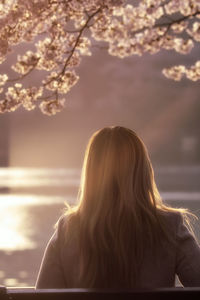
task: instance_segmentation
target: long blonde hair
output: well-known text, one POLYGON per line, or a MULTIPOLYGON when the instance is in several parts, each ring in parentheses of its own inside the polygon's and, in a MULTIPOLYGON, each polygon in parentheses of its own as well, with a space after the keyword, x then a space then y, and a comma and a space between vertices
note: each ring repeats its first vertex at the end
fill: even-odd
POLYGON ((132 287, 137 286, 138 271, 142 260, 145 247, 151 247, 160 241, 163 235, 170 241, 170 234, 160 212, 179 211, 185 215, 187 214, 187 210, 181 209, 175 209, 164 205, 157 189, 154 179, 154 175, 151 163, 145 146, 141 139, 132 130, 119 126, 114 127, 106 127, 94 133, 89 142, 87 147, 82 171, 81 184, 79 194, 79 203, 76 207, 69 209, 66 213, 68 216, 67 231, 73 233, 73 228, 72 224, 76 224, 79 233, 80 267, 80 276, 79 280, 81 287, 102 287, 106 288, 117 287, 132 287))

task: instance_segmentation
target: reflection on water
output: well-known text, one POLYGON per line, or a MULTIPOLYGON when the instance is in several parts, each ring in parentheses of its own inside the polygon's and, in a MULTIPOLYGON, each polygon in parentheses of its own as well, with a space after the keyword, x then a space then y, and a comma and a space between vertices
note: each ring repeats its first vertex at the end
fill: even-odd
POLYGON ((28 232, 26 231, 28 230, 26 226, 27 220, 27 216, 24 210, 20 207, 12 206, 12 207, 4 205, 2 207, 1 205, 0 216, 1 221, 0 232, 1 239, 0 242, 0 249, 3 250, 15 250, 32 249, 36 247, 36 246, 33 241, 30 240, 27 236, 28 232))
POLYGON ((41 205, 49 205, 57 203, 62 203, 66 202, 70 204, 71 204, 75 203, 75 197, 71 196, 56 196, 50 197, 52 196, 38 195, 30 195, 18 194, 20 195, 14 194, 0 194, 0 207, 24 206, 41 205))
POLYGON ((5 187, 11 188, 14 187, 26 187, 49 186, 64 186, 62 185, 69 186, 78 186, 80 179, 80 169, 46 169, 42 168, 38 169, 30 168, 0 168, 0 188, 5 187))
MULTIPOLYGON (((52 187, 60 187, 64 186, 73 187, 78 187, 80 179, 80 169, 51 169, 17 168, 0 168, 0 191, 7 190, 7 194, 0 194, 0 216, 1 220, 0 233, 1 237, 0 246, 0 251, 19 251, 31 249, 35 249, 41 246, 41 240, 37 238, 33 239, 36 235, 40 236, 36 231, 36 227, 34 223, 33 216, 30 216, 34 206, 41 209, 44 206, 58 204, 63 207, 66 200, 70 204, 75 202, 75 195, 60 196, 54 195, 52 197, 47 195, 21 194, 21 192, 27 191, 27 189, 38 187, 47 187, 51 193, 52 187), (19 189, 19 195, 15 192, 19 189), (13 194, 12 189, 15 189, 13 194)), ((51 221, 46 218, 47 226, 51 227, 50 222, 51 221)), ((29 191, 34 192, 34 189, 29 191)))
POLYGON ((0 285, 13 286, 33 286, 35 282, 45 247, 54 230, 54 225, 63 211, 64 207, 64 201, 67 197, 63 197, 61 204, 61 198, 57 198, 56 203, 54 203, 52 198, 49 203, 46 197, 24 195, 2 195, 0 200, 2 204, 0 211, 0 219, 1 217, 0 230, 1 237, 0 244, 0 285), (11 198, 13 196, 13 202, 11 198), (6 200, 8 201, 6 206, 6 200))
MULTIPOLYGON (((33 210, 33 206, 39 207, 43 207, 46 205, 51 205, 57 203, 60 205, 64 203, 65 201, 70 204, 75 203, 75 198, 71 196, 72 197, 63 197, 59 196, 55 197, 30 195, 16 195, 12 194, 10 195, 0 195, 0 221, 1 219, 0 234, 1 238, 0 243, 0 250, 4 250, 8 251, 18 250, 33 249, 39 246, 36 242, 31 239, 35 231, 35 227, 30 225, 30 209, 33 210)), ((47 212, 49 209, 47 207, 47 212)))

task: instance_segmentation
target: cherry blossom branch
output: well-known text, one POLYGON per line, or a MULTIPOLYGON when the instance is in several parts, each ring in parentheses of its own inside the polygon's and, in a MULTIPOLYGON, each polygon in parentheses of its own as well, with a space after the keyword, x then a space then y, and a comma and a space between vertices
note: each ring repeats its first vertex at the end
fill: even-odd
MULTIPOLYGON (((142 55, 146 53, 155 54, 163 49, 172 50, 182 54, 188 54, 196 43, 200 42, 200 5, 199 0, 169 0, 165 1, 159 0, 141 0, 134 5, 131 1, 123 0, 34 0, 25 1, 17 0, 11 4, 6 5, 6 0, 0 7, 0 64, 4 62, 9 51, 13 46, 27 41, 32 42, 38 36, 45 35, 44 38, 35 43, 36 52, 28 51, 22 56, 18 55, 16 64, 11 68, 20 75, 16 78, 8 78, 7 74, 0 74, 0 94, 4 91, 3 85, 9 84, 8 89, 0 103, 0 113, 14 111, 21 106, 28 110, 34 109, 38 105, 36 101, 43 101, 38 104, 42 112, 49 115, 55 114, 64 108, 65 97, 60 100, 60 95, 64 95, 75 85, 79 78, 76 74, 75 69, 80 63, 83 55, 91 55, 90 48, 106 49, 110 55, 122 58, 134 55, 142 55), (35 70, 48 72, 39 87, 32 87, 24 88, 21 82, 35 70), (11 86, 15 81, 19 82, 11 86), (46 95, 48 89, 50 93, 46 95)), ((176 66, 163 70, 164 75, 175 80, 180 80, 184 74, 190 80, 200 80, 200 62, 198 61, 188 69, 183 66, 176 66)))
POLYGON ((100 11, 101 13, 102 7, 99 7, 95 12, 90 15, 88 15, 88 19, 87 20, 83 26, 80 30, 75 43, 73 48, 72 49, 70 54, 65 62, 64 66, 62 70, 61 74, 64 74, 65 71, 68 63, 72 56, 77 46, 84 31, 88 26, 89 23, 95 15, 97 15, 100 11))
POLYGON ((54 80, 59 78, 60 76, 64 75, 65 72, 69 62, 73 55, 79 43, 81 37, 84 31, 88 26, 89 23, 95 15, 97 15, 102 9, 102 7, 99 7, 95 12, 88 16, 88 17, 85 23, 80 30, 79 29, 78 35, 74 44, 73 48, 71 50, 69 55, 65 61, 64 65, 62 69, 57 75, 57 76, 51 78, 51 79, 44 83, 44 86, 48 85, 50 83, 54 80))

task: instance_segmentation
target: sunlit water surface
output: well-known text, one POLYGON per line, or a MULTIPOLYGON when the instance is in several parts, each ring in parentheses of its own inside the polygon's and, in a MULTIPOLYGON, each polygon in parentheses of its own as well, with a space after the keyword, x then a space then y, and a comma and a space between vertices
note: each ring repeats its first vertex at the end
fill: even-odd
MULTIPOLYGON (((0 201, 0 218, 1 222, 0 231, 0 285, 15 286, 21 286, 34 285, 42 256, 46 244, 54 230, 54 225, 59 217, 63 213, 65 206, 65 202, 72 204, 76 202, 78 188, 80 180, 80 170, 76 169, 31 169, 9 168, 1 168, 0 171, 0 201)), ((166 181, 163 175, 170 179, 166 182, 167 189, 161 190, 161 195, 163 199, 172 205, 178 207, 188 207, 199 216, 200 200, 200 186, 198 182, 190 189, 184 189, 188 182, 184 176, 183 189, 176 189, 176 185, 171 184, 173 178, 179 178, 188 174, 192 185, 200 173, 200 168, 186 169, 181 171, 174 168, 159 169, 159 176, 164 181, 160 182, 162 189, 163 183, 166 181), (176 176, 179 171, 179 177, 176 176), (193 179, 190 178, 193 173, 193 179)), ((197 224, 195 230, 200 240, 200 235, 199 224, 197 224)))

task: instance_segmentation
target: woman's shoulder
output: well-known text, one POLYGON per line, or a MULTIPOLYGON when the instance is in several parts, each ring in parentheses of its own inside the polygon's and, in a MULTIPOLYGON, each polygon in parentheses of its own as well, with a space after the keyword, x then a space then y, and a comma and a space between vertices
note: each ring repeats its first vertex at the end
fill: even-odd
POLYGON ((66 215, 68 214, 65 214, 61 215, 56 224, 56 228, 57 234, 59 239, 64 239, 64 240, 68 239, 73 235, 77 235, 77 230, 78 232, 77 226, 78 228, 78 221, 76 215, 74 214, 66 215))
POLYGON ((179 220, 181 220, 183 217, 183 213, 178 209, 169 208, 169 210, 167 209, 159 210, 159 214, 164 218, 168 220, 174 221, 179 220))
POLYGON ((61 230, 62 230, 63 227, 66 226, 67 222, 67 216, 64 214, 60 216, 55 226, 58 231, 61 230))
POLYGON ((177 230, 177 229, 180 225, 184 223, 185 215, 179 210, 174 209, 170 210, 170 209, 168 210, 160 210, 159 213, 161 217, 166 224, 170 229, 174 229, 177 230))

